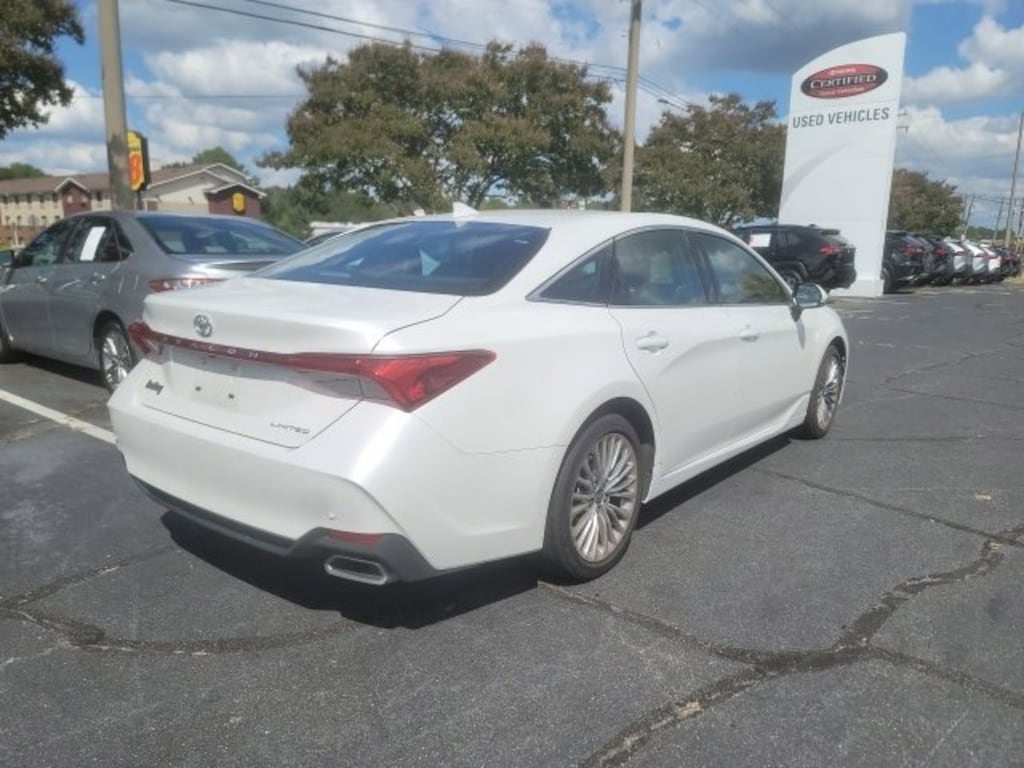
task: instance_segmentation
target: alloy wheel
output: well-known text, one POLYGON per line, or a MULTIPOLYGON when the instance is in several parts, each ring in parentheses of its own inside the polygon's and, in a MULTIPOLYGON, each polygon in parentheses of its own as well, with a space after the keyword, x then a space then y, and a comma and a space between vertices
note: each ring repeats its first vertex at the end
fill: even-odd
POLYGON ((605 560, 621 546, 631 528, 631 524, 639 505, 639 476, 637 455, 632 443, 622 434, 610 433, 601 437, 584 456, 576 476, 571 497, 570 524, 572 541, 579 556, 586 562, 595 563, 605 560))
POLYGON ((133 361, 131 349, 125 336, 119 329, 113 328, 104 333, 100 350, 100 358, 102 373, 106 385, 112 392, 125 379, 133 366, 133 361))
POLYGON ((843 377, 843 363, 837 354, 832 354, 829 359, 828 365, 817 404, 817 421, 823 429, 829 426, 833 418, 840 399, 843 377))

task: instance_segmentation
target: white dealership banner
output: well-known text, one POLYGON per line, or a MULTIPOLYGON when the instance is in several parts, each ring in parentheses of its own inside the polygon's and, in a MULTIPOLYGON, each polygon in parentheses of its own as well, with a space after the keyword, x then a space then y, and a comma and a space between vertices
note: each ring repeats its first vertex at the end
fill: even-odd
POLYGON ((792 77, 783 184, 778 221, 783 224, 808 224, 837 229, 856 246, 857 281, 847 290, 852 295, 875 296, 882 295, 881 270, 897 131, 906 37, 904 33, 893 33, 860 40, 838 47, 807 64, 792 77))

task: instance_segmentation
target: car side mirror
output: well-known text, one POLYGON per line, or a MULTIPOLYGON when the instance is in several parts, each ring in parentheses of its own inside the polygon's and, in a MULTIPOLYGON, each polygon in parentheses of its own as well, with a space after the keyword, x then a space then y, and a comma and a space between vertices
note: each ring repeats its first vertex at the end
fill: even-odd
POLYGON ((805 309, 809 309, 824 306, 827 300, 828 296, 827 292, 817 284, 807 283, 801 283, 796 286, 793 292, 790 309, 794 321, 798 320, 805 309))

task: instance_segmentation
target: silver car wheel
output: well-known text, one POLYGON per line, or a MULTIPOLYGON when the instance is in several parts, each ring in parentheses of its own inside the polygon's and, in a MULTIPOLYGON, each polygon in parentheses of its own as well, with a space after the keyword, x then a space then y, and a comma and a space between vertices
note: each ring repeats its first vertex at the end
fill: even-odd
POLYGON ((841 360, 836 354, 829 357, 825 378, 822 385, 817 405, 817 420, 821 428, 827 428, 833 419, 840 397, 843 379, 843 368, 841 360))
POLYGON ((569 520, 572 541, 579 556, 586 562, 595 563, 605 560, 618 549, 631 529, 631 523, 638 510, 639 483, 638 460, 632 443, 623 434, 611 433, 603 436, 590 448, 580 465, 573 487, 569 520))
POLYGON ((134 364, 132 352, 127 339, 119 327, 111 326, 103 334, 100 350, 101 371, 107 388, 113 391, 127 376, 134 364))

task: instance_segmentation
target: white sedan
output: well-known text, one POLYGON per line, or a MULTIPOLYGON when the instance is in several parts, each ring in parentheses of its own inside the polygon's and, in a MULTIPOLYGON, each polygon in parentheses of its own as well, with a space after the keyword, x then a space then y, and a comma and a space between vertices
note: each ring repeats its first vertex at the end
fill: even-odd
POLYGON ((550 568, 571 579, 592 579, 615 565, 627 548, 641 504, 756 444, 793 429, 817 438, 828 432, 843 391, 849 346, 843 325, 817 286, 800 285, 794 294, 763 260, 734 236, 709 224, 670 215, 597 212, 512 211, 403 219, 381 223, 327 241, 253 275, 204 288, 150 296, 130 334, 144 357, 109 402, 113 425, 128 471, 154 499, 197 523, 275 553, 322 558, 328 574, 372 584, 416 579, 486 561, 539 551, 550 568))

